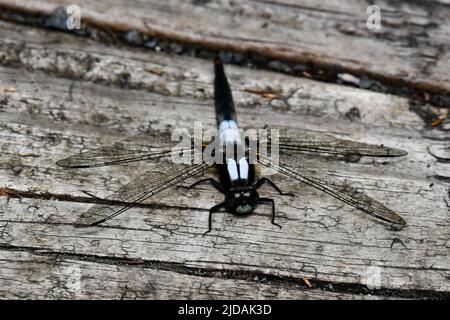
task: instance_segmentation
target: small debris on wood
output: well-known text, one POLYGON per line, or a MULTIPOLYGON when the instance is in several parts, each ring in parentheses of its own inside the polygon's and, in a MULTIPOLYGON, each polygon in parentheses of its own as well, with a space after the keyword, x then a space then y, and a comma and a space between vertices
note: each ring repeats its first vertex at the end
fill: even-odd
POLYGON ((432 127, 435 127, 441 125, 447 118, 449 113, 448 109, 443 108, 431 107, 427 107, 428 110, 431 114, 431 123, 432 127))
POLYGON ((51 15, 47 17, 43 23, 45 27, 65 32, 69 32, 74 33, 80 35, 89 35, 88 31, 85 27, 81 25, 81 20, 79 26, 76 25, 72 26, 69 24, 71 12, 66 11, 69 7, 64 6, 60 6, 55 9, 51 14, 51 15))
POLYGON ((435 127, 441 124, 442 124, 443 120, 442 118, 439 118, 432 120, 431 124, 433 128, 434 127, 435 127))
POLYGON ((309 280, 305 277, 303 277, 303 280, 308 287, 310 288, 314 287, 313 286, 309 280))
POLYGON ((61 7, 56 8, 53 12, 45 21, 45 26, 51 28, 64 31, 69 31, 67 24, 68 19, 69 17, 64 6, 59 6, 61 7))
POLYGON ((5 90, 2 90, 6 93, 15 93, 17 91, 15 87, 10 86, 3 89, 5 90))
POLYGON ((125 41, 132 45, 138 46, 142 45, 144 41, 142 36, 140 32, 136 30, 132 30, 126 33, 125 32, 124 39, 125 41))
POLYGON ((362 76, 359 81, 359 87, 364 89, 368 89, 372 87, 375 83, 372 79, 370 79, 366 76, 362 76))
POLYGON ((312 77, 311 73, 307 72, 308 71, 304 71, 303 70, 302 75, 307 78, 312 78, 312 77))
POLYGON ((151 39, 144 42, 144 47, 147 47, 145 48, 156 50, 156 49, 158 46, 158 41, 155 39, 151 39))
POLYGON ((292 71, 290 67, 286 64, 278 60, 275 60, 268 63, 268 67, 272 69, 273 70, 287 73, 291 73, 292 71))
POLYGON ((416 102, 413 106, 414 110, 425 122, 433 127, 439 126, 446 122, 449 114, 449 108, 443 108, 432 106, 428 104, 423 105, 423 103, 416 102))
POLYGON ((146 71, 150 73, 154 74, 158 76, 162 76, 164 73, 164 71, 160 69, 156 68, 147 68, 146 71))
POLYGON ((273 91, 264 90, 260 89, 253 89, 249 88, 251 89, 244 89, 244 91, 249 93, 261 95, 263 97, 271 99, 275 99, 278 98, 278 93, 273 91))
POLYGON ((449 131, 450 131, 450 121, 444 121, 442 125, 441 126, 442 130, 449 131))
POLYGON ((9 196, 9 189, 5 188, 0 188, 0 196, 9 196))
POLYGON ((358 86, 359 86, 360 82, 360 79, 357 77, 347 73, 341 73, 337 75, 338 78, 344 82, 354 84, 358 86))

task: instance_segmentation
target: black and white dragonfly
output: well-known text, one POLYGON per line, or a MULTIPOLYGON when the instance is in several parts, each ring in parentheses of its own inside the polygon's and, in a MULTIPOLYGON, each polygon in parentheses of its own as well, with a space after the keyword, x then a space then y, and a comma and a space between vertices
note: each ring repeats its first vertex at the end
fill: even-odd
MULTIPOLYGON (((259 204, 264 203, 271 205, 272 211, 272 224, 279 225, 275 223, 276 213, 274 199, 259 196, 258 189, 266 183, 282 195, 291 195, 283 192, 267 177, 256 179, 255 165, 270 168, 287 177, 313 187, 370 215, 389 223, 402 226, 406 224, 403 218, 382 204, 343 182, 331 179, 314 167, 315 163, 301 156, 304 152, 349 157, 397 157, 407 155, 405 151, 387 147, 344 140, 325 135, 300 134, 292 135, 279 135, 278 140, 279 155, 276 163, 272 162, 270 157, 259 152, 259 144, 252 148, 247 140, 243 140, 240 134, 231 90, 221 60, 216 57, 214 65, 215 72, 214 89, 214 96, 220 146, 233 146, 237 149, 243 149, 244 153, 235 152, 231 154, 221 151, 220 158, 224 161, 211 164, 204 161, 186 164, 158 160, 158 169, 150 171, 136 178, 105 199, 116 203, 99 202, 81 215, 74 224, 79 227, 96 225, 117 216, 137 204, 171 187, 178 186, 187 179, 198 175, 213 165, 217 167, 219 174, 219 180, 211 178, 202 179, 187 187, 192 188, 202 183, 208 183, 224 195, 224 201, 211 207, 209 211, 208 229, 205 234, 211 231, 212 214, 222 209, 230 213, 240 215, 250 214, 259 204), (251 163, 248 158, 252 151, 256 156, 256 163, 251 163)), ((144 142, 139 144, 125 143, 81 153, 58 161, 60 167, 75 168, 105 166, 146 160, 170 158, 174 152, 174 143, 158 136, 149 136, 144 142)), ((198 147, 192 142, 192 149, 198 147)), ((208 146, 203 143, 200 149, 208 146)))

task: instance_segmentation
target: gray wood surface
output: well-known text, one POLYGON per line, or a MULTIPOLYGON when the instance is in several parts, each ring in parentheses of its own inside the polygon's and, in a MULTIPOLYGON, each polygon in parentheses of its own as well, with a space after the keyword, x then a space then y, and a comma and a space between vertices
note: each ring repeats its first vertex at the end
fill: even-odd
POLYGON ((54 161, 81 151, 112 144, 150 129, 163 132, 201 118, 205 127, 215 125, 212 101, 212 65, 210 61, 155 53, 128 47, 110 47, 79 37, 1 22, 0 59, 0 178, 2 190, 0 217, 0 296, 6 298, 22 297, 69 298, 121 297, 132 298, 205 298, 222 296, 232 298, 372 298, 366 294, 351 295, 344 285, 368 293, 386 299, 388 290, 399 296, 414 297, 416 292, 425 297, 448 293, 450 286, 448 164, 431 155, 429 149, 446 150, 449 136, 436 129, 429 129, 411 109, 408 99, 263 71, 227 66, 241 125, 261 127, 265 124, 331 135, 357 141, 382 144, 408 151, 407 157, 395 159, 361 159, 359 163, 325 160, 317 164, 338 179, 344 179, 401 214, 409 223, 401 230, 396 230, 322 193, 280 177, 273 177, 281 188, 297 194, 294 198, 278 196, 268 189, 263 191, 275 198, 282 230, 270 224, 269 209, 262 206, 249 217, 239 218, 223 213, 215 215, 212 234, 201 237, 207 226, 207 212, 212 205, 222 200, 220 195, 205 186, 189 191, 173 189, 151 198, 145 205, 134 208, 102 225, 85 229, 73 228, 72 222, 96 201, 81 190, 103 197, 118 189, 132 178, 155 167, 155 163, 139 163, 92 169, 67 170, 56 166, 54 161), (325 290, 308 289, 303 278, 326 286, 325 290), (276 92, 273 99, 249 92, 256 89, 276 92), (73 280, 73 272, 80 274, 81 284, 67 287, 73 280), (359 110, 360 118, 348 117, 351 107, 359 110), (275 283, 264 283, 264 276, 276 279, 275 283), (112 289, 100 293, 103 283, 112 289), (328 284, 341 288, 338 293, 329 288, 328 284))
POLYGON ((355 74, 363 74, 393 82, 400 82, 427 90, 438 90, 446 92, 450 91, 450 49, 450 4, 446 1, 397 1, 379 0, 370 2, 381 9, 381 29, 374 31, 366 27, 368 2, 358 0, 341 0, 337 1, 315 0, 259 0, 231 1, 225 0, 205 1, 173 0, 167 1, 149 0, 115 1, 99 0, 23 0, 19 2, 12 0, 0 0, 0 6, 24 12, 50 15, 58 6, 76 4, 80 6, 82 18, 87 23, 107 29, 121 31, 138 30, 143 33, 184 43, 243 52, 255 53, 279 59, 312 63, 316 66, 334 70, 343 70, 355 74))
POLYGON ((300 284, 282 282, 274 283, 264 279, 260 282, 257 276, 247 280, 239 279, 229 279, 218 277, 220 271, 215 272, 213 276, 205 276, 199 271, 199 275, 183 273, 179 271, 168 271, 154 268, 150 268, 141 261, 125 260, 120 263, 113 259, 97 259, 96 261, 82 260, 78 257, 69 257, 43 252, 3 251, 0 257, 0 265, 2 269, 0 293, 0 298, 39 299, 179 299, 357 299, 387 299, 383 296, 371 295, 360 295, 306 288, 300 284))

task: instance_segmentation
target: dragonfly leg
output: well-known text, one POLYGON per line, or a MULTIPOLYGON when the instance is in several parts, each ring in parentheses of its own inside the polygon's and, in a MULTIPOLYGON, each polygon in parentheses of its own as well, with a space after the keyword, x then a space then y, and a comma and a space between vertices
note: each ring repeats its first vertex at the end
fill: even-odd
POLYGON ((276 213, 274 200, 270 198, 260 198, 259 201, 265 203, 270 203, 272 207, 272 219, 271 223, 274 225, 279 226, 277 227, 282 228, 282 226, 276 223, 275 222, 275 213, 276 213))
POLYGON ((208 223, 208 229, 207 231, 203 233, 203 237, 204 236, 209 233, 212 229, 212 215, 213 213, 219 211, 222 207, 226 206, 225 205, 224 201, 223 203, 218 204, 210 208, 209 212, 208 223))
POLYGON ((276 184, 267 178, 263 177, 264 178, 259 179, 255 185, 254 186, 254 187, 256 190, 266 183, 268 184, 273 188, 281 195, 286 196, 284 195, 290 196, 294 196, 294 194, 292 193, 284 193, 279 187, 275 185, 276 184))
POLYGON ((207 179, 202 179, 194 183, 189 186, 185 187, 186 186, 178 186, 180 187, 188 189, 191 189, 196 186, 205 183, 209 183, 217 190, 223 194, 225 194, 225 191, 223 187, 219 182, 212 178, 205 178, 207 179))

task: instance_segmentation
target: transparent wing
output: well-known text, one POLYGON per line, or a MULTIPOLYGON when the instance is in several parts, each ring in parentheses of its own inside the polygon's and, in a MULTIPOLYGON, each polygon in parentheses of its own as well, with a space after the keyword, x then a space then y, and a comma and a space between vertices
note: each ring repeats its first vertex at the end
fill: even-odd
POLYGON ((281 131, 279 139, 279 148, 281 153, 294 152, 306 152, 325 153, 341 155, 352 155, 378 157, 397 157, 406 155, 408 153, 402 150, 383 146, 345 140, 322 134, 315 134, 300 132, 301 133, 285 134, 281 131))
POLYGON ((125 147, 117 144, 110 147, 104 147, 74 155, 56 162, 58 166, 69 168, 73 168, 94 167, 112 165, 152 159, 156 159, 170 156, 170 148, 158 147, 152 148, 141 146, 143 147, 125 147))
MULTIPOLYGON (((110 146, 83 152, 55 162, 59 166, 69 168, 93 167, 113 165, 152 159, 158 159, 171 156, 174 146, 179 142, 172 142, 168 136, 158 134, 141 134, 110 146)), ((189 144, 193 143, 189 139, 189 144)))
POLYGON ((184 164, 176 164, 166 161, 161 161, 158 165, 157 169, 149 171, 133 180, 113 194, 105 199, 125 204, 120 205, 108 204, 97 204, 81 215, 75 222, 75 226, 84 227, 95 225, 110 219, 124 212, 133 206, 170 187, 174 186, 187 179, 207 169, 208 165, 204 163, 188 165, 184 164))
POLYGON ((345 183, 333 180, 327 177, 321 176, 318 172, 314 171, 312 162, 306 162, 299 158, 280 155, 279 160, 279 164, 271 164, 270 159, 266 157, 260 157, 258 161, 261 165, 277 170, 280 173, 297 181, 304 183, 328 194, 368 214, 380 219, 394 224, 405 225, 406 221, 400 216, 382 204, 355 189, 345 183))

